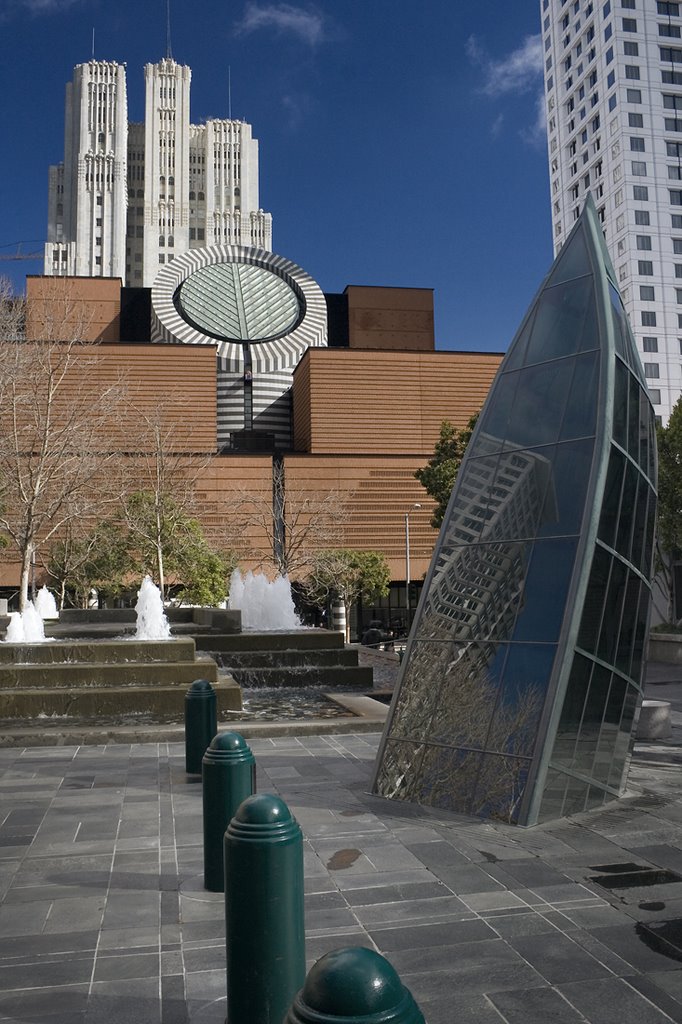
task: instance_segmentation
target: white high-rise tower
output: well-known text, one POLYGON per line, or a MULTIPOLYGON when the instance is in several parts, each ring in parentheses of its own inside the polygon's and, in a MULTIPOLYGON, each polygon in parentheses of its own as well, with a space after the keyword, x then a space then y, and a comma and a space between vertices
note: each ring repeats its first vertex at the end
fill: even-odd
POLYGON ((84 276, 123 276, 125 272, 127 117, 125 66, 112 62, 93 60, 75 67, 72 81, 66 89, 64 163, 49 169, 48 238, 45 250, 45 273, 84 276))
MULTIPOLYGON (((214 244, 251 246, 272 250, 272 216, 259 208, 258 145, 247 123, 231 119, 210 119, 201 125, 190 124, 190 67, 177 64, 170 55, 145 69, 145 123, 128 125, 125 107, 116 113, 117 135, 109 156, 118 160, 112 181, 116 186, 116 201, 101 200, 106 214, 88 216, 89 149, 82 155, 72 142, 72 122, 89 122, 92 91, 80 85, 83 69, 116 68, 117 97, 125 102, 125 66, 92 61, 75 69, 74 85, 67 88, 65 164, 50 169, 50 209, 44 273, 121 277, 127 285, 150 287, 160 269, 181 252, 214 244), (99 233, 111 213, 112 230, 99 233), (63 212, 73 206, 78 216, 66 217, 63 212), (74 197, 68 201, 61 198, 63 191, 74 197)), ((111 143, 99 121, 93 137, 101 147, 111 143)), ((105 104, 98 102, 107 112, 102 117, 107 127, 113 120, 105 104)), ((96 162, 92 182, 99 182, 96 162)), ((86 144, 95 145, 89 136, 86 144)))
POLYGON ((552 219, 555 253, 567 237, 589 191, 593 193, 658 418, 665 422, 682 389, 682 3, 650 0, 540 0, 544 49, 552 219))

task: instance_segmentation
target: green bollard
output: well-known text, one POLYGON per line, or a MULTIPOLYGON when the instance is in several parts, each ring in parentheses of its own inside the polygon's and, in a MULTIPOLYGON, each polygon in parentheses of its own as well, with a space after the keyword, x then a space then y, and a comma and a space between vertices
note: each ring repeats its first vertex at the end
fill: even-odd
POLYGON ((230 1024, 281 1024, 289 1006, 305 977, 304 898, 302 832, 286 804, 276 796, 260 794, 249 797, 241 804, 226 831, 224 845, 225 873, 227 985, 227 1019, 230 1024))
POLYGON ((202 759, 203 829, 204 841, 204 886, 208 891, 223 892, 225 882, 223 856, 224 833, 230 820, 241 803, 255 791, 255 760, 251 750, 241 735, 233 732, 226 732, 215 736, 211 741, 202 759))
POLYGON ((187 774, 200 775, 202 771, 202 758, 212 739, 217 734, 217 703, 215 691, 208 680, 198 679, 192 683, 185 696, 185 761, 187 774))
POLYGON ((387 960, 375 951, 361 947, 347 947, 328 953, 316 962, 308 973, 304 986, 295 998, 282 1024, 425 1024, 425 1018, 408 989, 404 986, 395 970, 387 960))

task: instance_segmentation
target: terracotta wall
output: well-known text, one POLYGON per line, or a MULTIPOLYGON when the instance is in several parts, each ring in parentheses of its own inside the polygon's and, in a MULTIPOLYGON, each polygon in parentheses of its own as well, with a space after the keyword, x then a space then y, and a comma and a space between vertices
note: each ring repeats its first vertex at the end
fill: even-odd
POLYGON ((69 340, 118 342, 120 337, 121 280, 116 278, 52 277, 46 276, 27 276, 27 312, 26 335, 29 340, 69 340))
POLYGON ((293 455, 285 457, 287 491, 301 498, 307 495, 312 498, 336 490, 347 504, 347 516, 341 530, 342 547, 381 551, 388 558, 392 579, 405 580, 405 512, 410 512, 411 577, 418 580, 428 568, 437 533, 429 524, 434 505, 414 476, 414 471, 424 465, 425 459, 410 457, 343 456, 325 457, 293 455), (416 502, 423 506, 418 510, 411 509, 416 502))
POLYGON ((443 420, 448 419, 460 428, 482 406, 502 357, 497 353, 425 352, 386 352, 343 349, 309 349, 294 373, 294 449, 315 454, 354 452, 366 454, 422 454, 432 452, 443 420))
POLYGON ((430 351, 435 347, 434 330, 433 289, 348 286, 345 290, 348 302, 349 332, 349 344, 351 348, 374 349, 404 349, 430 351))

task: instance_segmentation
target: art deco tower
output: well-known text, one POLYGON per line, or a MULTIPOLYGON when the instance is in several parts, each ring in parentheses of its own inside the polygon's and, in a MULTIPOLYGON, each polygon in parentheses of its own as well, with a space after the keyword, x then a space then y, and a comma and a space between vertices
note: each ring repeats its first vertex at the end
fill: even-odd
POLYGON ((44 274, 120 276, 128 286, 151 287, 161 267, 188 250, 215 244, 244 246, 272 250, 272 216, 259 208, 258 145, 247 122, 231 119, 210 119, 198 126, 190 123, 191 69, 168 57, 145 67, 145 122, 127 124, 125 66, 93 61, 75 68, 74 83, 67 88, 65 164, 50 169, 49 225, 44 274))
POLYGON ((93 60, 75 67, 72 81, 66 90, 64 163, 49 169, 48 240, 45 249, 45 273, 62 275, 124 277, 127 200, 126 189, 127 129, 127 108, 125 67, 119 63, 93 60))

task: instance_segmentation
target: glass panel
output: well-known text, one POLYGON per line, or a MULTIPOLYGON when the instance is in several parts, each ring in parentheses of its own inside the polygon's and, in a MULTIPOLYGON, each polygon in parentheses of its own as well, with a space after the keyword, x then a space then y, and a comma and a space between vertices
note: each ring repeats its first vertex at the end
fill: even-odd
POLYGON ((578 638, 578 646, 589 653, 596 653, 597 641, 599 634, 611 563, 611 557, 601 546, 596 546, 594 551, 592 564, 584 603, 583 612, 578 638))
MULTIPOLYGON (((435 670, 443 679, 438 710, 433 719, 429 739, 451 746, 484 749, 499 696, 500 680, 507 651, 507 645, 453 645, 448 662, 441 656, 435 670)), ((423 645, 432 649, 432 657, 438 657, 433 645, 423 645)))
POLYGON ((505 664, 500 698, 491 721, 485 744, 485 750, 517 756, 532 756, 537 738, 537 729, 549 686, 556 650, 555 645, 536 645, 512 644, 505 664))
POLYGON ((596 781, 607 785, 611 771, 627 689, 627 682, 615 674, 612 678, 594 762, 591 774, 596 781))
POLYGON ((472 450, 472 456, 479 454, 487 454, 495 450, 500 450, 507 435, 508 423, 521 371, 503 373, 494 385, 494 402, 489 403, 482 419, 481 428, 476 440, 485 434, 485 447, 483 451, 472 450))
POLYGON ((599 327, 595 299, 593 290, 586 307, 584 323, 581 343, 579 347, 581 351, 586 351, 600 347, 600 342, 599 327))
POLYGON ((649 456, 648 476, 651 481, 655 480, 656 476, 657 446, 656 428, 653 408, 649 407, 648 416, 649 414, 649 440, 648 444, 649 456))
POLYGON ((565 796, 568 781, 568 777, 563 773, 551 768, 547 774, 538 821, 542 822, 562 816, 565 796))
POLYGON ((634 376, 630 375, 629 386, 628 432, 628 450, 635 462, 639 463, 640 459, 639 443, 640 433, 639 427, 640 421, 639 417, 640 403, 640 387, 638 382, 634 376))
POLYGON ((650 466, 651 454, 649 451, 649 442, 650 438, 649 425, 649 421, 651 414, 651 408, 647 397, 643 389, 639 388, 639 428, 640 450, 640 465, 644 473, 648 475, 650 466))
POLYGON ((533 329, 526 353, 525 365, 542 362, 574 353, 581 348, 583 337, 583 328, 588 307, 592 306, 593 279, 590 275, 569 282, 545 289, 539 300, 533 329))
POLYGON ((511 538, 533 538, 536 534, 542 517, 548 481, 551 471, 553 446, 501 453, 486 512, 487 523, 480 538, 484 541, 511 538))
POLYGON ((649 579, 651 575, 653 549, 655 530, 657 501, 653 490, 649 487, 649 498, 647 516, 647 521, 642 552, 642 572, 649 579))
POLYGON ((398 798, 410 801, 418 801, 422 775, 421 766, 425 747, 418 744, 388 740, 386 744, 383 757, 377 779, 377 791, 383 796, 389 798, 398 798))
POLYGON ((635 717, 635 712, 639 698, 639 694, 635 687, 628 685, 626 692, 622 714, 615 745, 608 783, 612 787, 619 790, 624 780, 624 775, 628 766, 631 749, 634 741, 633 732, 635 717))
POLYGON ((430 745, 426 748, 418 782, 420 794, 419 801, 430 805, 461 813, 472 813, 472 800, 476 785, 483 755, 478 752, 430 745))
POLYGON ((650 602, 650 591, 648 586, 643 583, 640 590, 640 598, 635 625, 631 667, 630 672, 631 677, 637 685, 641 685, 643 661, 650 602))
POLYGON ((539 540, 534 545, 529 570, 524 584, 522 601, 513 637, 514 641, 554 642, 558 640, 575 558, 576 540, 570 539, 539 540))
POLYGON ((630 376, 625 366, 620 360, 615 359, 615 383, 614 408, 613 439, 624 448, 627 448, 627 407, 629 383, 630 376))
POLYGON ((610 547, 614 547, 619 514, 622 485, 625 463, 625 458, 619 450, 611 446, 608 469, 598 533, 599 538, 610 547))
POLYGON ((593 440, 588 440, 568 442, 558 445, 553 449, 552 474, 550 478, 538 536, 567 535, 579 533, 585 508, 585 500, 593 454, 593 440))
POLYGON ((626 464, 623 491, 616 538, 616 550, 623 555, 626 559, 630 559, 631 538, 633 523, 633 511, 636 502, 639 474, 633 462, 627 461, 626 464))
POLYGON ((507 360, 505 364, 505 371, 519 368, 524 366, 528 339, 532 331, 533 325, 535 318, 535 309, 533 309, 525 325, 512 342, 509 348, 507 360))
POLYGON ((551 762, 568 767, 574 767, 576 746, 593 666, 593 662, 576 653, 574 660, 565 695, 551 758, 551 762))
POLYGON ((574 765, 575 770, 584 775, 590 775, 599 739, 603 717, 605 713, 611 679, 611 671, 595 663, 593 670, 588 693, 584 708, 577 741, 574 765))
POLYGON ((633 646, 635 639, 635 633, 639 606, 640 584, 640 576, 630 571, 626 588, 620 634, 615 663, 615 667, 626 674, 630 673, 633 646))
POLYGON ((631 552, 631 563, 639 569, 643 562, 643 556, 644 542, 647 523, 648 501, 651 490, 650 486, 646 478, 640 475, 638 481, 638 490, 636 504, 633 510, 633 530, 631 552))
POLYGON ((518 819, 518 813, 527 781, 529 762, 525 759, 486 754, 480 760, 478 782, 471 810, 473 814, 510 823, 515 823, 518 819))
POLYGON ((565 797, 563 815, 569 815, 579 813, 585 809, 589 787, 587 783, 575 778, 568 776, 567 788, 565 797))
POLYGON ((595 430, 596 413, 598 405, 598 389, 600 355, 597 351, 578 357, 575 361, 575 367, 566 412, 560 435, 561 440, 594 435, 595 430))
POLYGON ((455 549, 449 558, 438 563, 438 569, 433 578, 422 614, 416 628, 419 638, 472 640, 483 639, 505 639, 511 636, 521 596, 532 542, 517 542, 511 541, 467 546, 455 549))
POLYGON ((585 809, 590 810, 599 807, 612 798, 611 794, 597 785, 591 785, 588 790, 588 792, 585 809))
POLYGON ((571 239, 571 244, 564 246, 559 255, 557 263, 546 285, 552 286, 579 276, 591 273, 591 267, 584 239, 583 229, 581 225, 575 232, 571 239))
POLYGON ((519 381, 508 429, 505 447, 528 447, 551 443, 557 440, 567 397, 566 379, 572 370, 572 360, 557 360, 550 363, 543 363, 518 372, 519 381))
POLYGON ((609 291, 611 302, 611 306, 614 334, 614 341, 616 352, 624 358, 628 359, 628 350, 627 327, 624 314, 618 293, 612 284, 609 284, 609 291))
POLYGON ((468 458, 462 469, 455 493, 454 505, 449 509, 447 530, 443 540, 444 545, 460 545, 478 540, 482 529, 487 520, 486 511, 499 457, 497 454, 478 458, 468 458))
POLYGON ((433 719, 439 709, 439 705, 443 676, 451 659, 455 656, 457 645, 443 642, 419 643, 412 644, 411 654, 403 672, 399 693, 394 711, 394 723, 391 735, 398 738, 412 737, 419 740, 424 740, 429 736, 433 719))
POLYGON ((627 570, 624 564, 617 558, 612 558, 612 565, 607 596, 605 604, 597 652, 600 658, 609 663, 614 662, 617 640, 619 633, 621 615, 627 576, 627 570))

